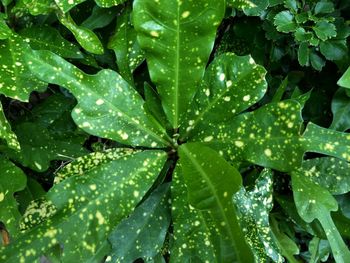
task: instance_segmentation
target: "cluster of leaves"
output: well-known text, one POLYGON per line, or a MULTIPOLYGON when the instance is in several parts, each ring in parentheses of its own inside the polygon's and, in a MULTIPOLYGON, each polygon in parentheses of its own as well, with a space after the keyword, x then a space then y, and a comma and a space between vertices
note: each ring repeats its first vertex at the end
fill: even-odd
POLYGON ((189 1, 167 0, 58 0, 22 1, 0 0, 0 202, 1 262, 33 262, 44 259, 53 262, 194 262, 346 262, 350 256, 349 248, 350 154, 350 64, 348 44, 349 29, 346 14, 350 9, 346 1, 250 0, 189 1))

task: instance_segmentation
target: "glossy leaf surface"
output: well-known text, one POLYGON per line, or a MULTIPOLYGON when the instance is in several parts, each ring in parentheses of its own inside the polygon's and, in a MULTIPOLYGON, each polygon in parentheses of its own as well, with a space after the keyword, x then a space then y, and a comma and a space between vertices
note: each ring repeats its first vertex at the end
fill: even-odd
POLYGON ((118 152, 111 151, 103 153, 97 153, 89 158, 79 159, 61 171, 61 176, 67 179, 51 188, 45 197, 45 201, 41 203, 41 210, 37 210, 34 205, 26 211, 25 217, 22 222, 22 228, 28 225, 33 227, 23 233, 19 239, 5 250, 0 248, 2 261, 11 262, 17 262, 24 257, 29 261, 33 261, 49 248, 57 244, 62 244, 64 248, 61 260, 65 262, 78 261, 85 262, 97 252, 116 224, 131 213, 133 209, 151 186, 157 175, 160 171, 166 158, 165 154, 161 152, 134 152, 130 151, 121 156, 118 152), (93 163, 95 155, 99 154, 101 162, 93 163), (34 225, 43 220, 39 226, 34 225))
POLYGON ((16 134, 13 132, 9 122, 4 114, 3 108, 1 102, 0 105, 0 139, 1 139, 5 140, 8 146, 9 147, 15 150, 19 150, 20 148, 16 134))
POLYGON ((210 221, 215 227, 222 239, 221 247, 214 246, 217 251, 222 250, 226 252, 231 251, 230 254, 222 254, 220 261, 224 262, 229 261, 238 261, 253 262, 252 252, 244 241, 244 237, 238 222, 236 212, 233 206, 231 198, 233 194, 239 190, 242 184, 242 180, 238 171, 230 165, 212 149, 206 147, 199 143, 184 144, 179 147, 179 157, 188 191, 188 195, 189 203, 196 209, 207 212, 210 217, 210 221))
POLYGON ((95 75, 88 75, 66 61, 50 52, 42 51, 35 51, 27 56, 27 60, 31 63, 31 70, 41 79, 45 81, 63 86, 70 90, 75 96, 79 102, 72 115, 77 125, 87 132, 94 135, 118 141, 126 144, 130 144, 155 147, 168 144, 161 136, 149 121, 143 110, 143 99, 130 85, 115 72, 111 70, 103 70, 95 75))
POLYGON ((133 4, 133 11, 138 15, 133 16, 135 29, 138 33, 138 40, 141 47, 145 52, 150 75, 160 94, 165 112, 174 129, 178 128, 180 120, 188 107, 196 90, 196 87, 204 74, 204 70, 214 43, 216 30, 224 14, 225 6, 225 1, 222 0, 214 2, 201 0, 197 1, 179 1, 175 0, 165 1, 143 0, 136 0, 133 4))

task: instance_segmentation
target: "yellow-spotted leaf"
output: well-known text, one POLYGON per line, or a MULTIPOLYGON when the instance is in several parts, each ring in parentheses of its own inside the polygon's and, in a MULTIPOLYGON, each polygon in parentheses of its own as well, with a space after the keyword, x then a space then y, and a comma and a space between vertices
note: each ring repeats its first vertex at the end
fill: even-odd
POLYGON ((301 165, 302 159, 305 152, 313 152, 325 154, 340 158, 349 161, 350 159, 350 136, 347 134, 323 128, 311 123, 308 124, 306 130, 302 133, 302 127, 303 121, 301 115, 301 107, 300 103, 294 100, 287 100, 281 102, 268 104, 252 112, 242 114, 235 117, 229 122, 216 124, 208 122, 206 128, 201 130, 197 135, 190 139, 192 140, 201 141, 216 150, 227 159, 236 162, 246 161, 282 171, 292 171, 301 165))
POLYGON ((41 91, 46 88, 46 84, 38 80, 30 70, 29 71, 28 65, 24 59, 24 55, 30 52, 31 50, 28 44, 22 38, 14 34, 5 40, 0 40, 0 59, 1 63, 0 72, 0 94, 3 94, 8 97, 23 101, 28 101, 29 96, 32 91, 36 90, 41 91))
POLYGON ((254 254, 255 262, 268 262, 270 257, 275 262, 284 262, 282 255, 280 255, 279 248, 273 234, 269 220, 269 214, 273 207, 273 176, 272 171, 268 169, 264 169, 255 182, 254 187, 251 191, 246 191, 244 187, 243 187, 233 195, 233 200, 236 207, 239 218, 239 222, 243 230, 244 235, 254 254))
POLYGON ((72 92, 79 102, 72 114, 74 120, 80 128, 93 135, 118 141, 125 144, 155 147, 163 147, 169 143, 163 137, 167 136, 156 128, 149 120, 143 109, 144 102, 142 98, 122 77, 112 70, 103 70, 94 75, 88 75, 60 57, 48 51, 34 51, 26 55, 26 59, 32 71, 42 80, 62 86, 68 89, 72 92))
POLYGON ((346 262, 350 257, 350 251, 342 238, 331 216, 331 212, 338 211, 338 205, 336 199, 332 196, 328 190, 314 183, 302 174, 296 173, 292 173, 292 184, 294 200, 299 214, 302 219, 308 223, 310 223, 316 219, 320 222, 330 244, 333 254, 333 256, 336 262, 346 262))
POLYGON ((9 147, 15 150, 19 150, 21 148, 20 147, 16 134, 12 131, 11 127, 4 114, 3 108, 1 102, 0 104, 0 139, 1 139, 5 140, 8 146, 9 147))
MULTIPOLYGON (((71 9, 77 5, 86 1, 87 0, 55 0, 55 2, 60 9, 64 12, 66 13, 67 12, 71 9)), ((95 1, 98 6, 106 8, 118 5, 123 3, 127 1, 125 0, 95 0, 95 1)))
POLYGON ((18 210, 18 205, 14 195, 15 192, 22 190, 26 187, 26 177, 22 170, 16 166, 10 161, 1 157, 0 158, 0 223, 2 221, 10 236, 10 242, 12 242, 12 239, 16 237, 19 231, 19 220, 21 216, 20 212, 18 210))
POLYGON ((31 204, 26 212, 21 225, 25 230, 15 241, 5 248, 0 248, 0 261, 5 262, 33 262, 49 249, 59 244, 63 251, 61 258, 61 262, 87 262, 105 246, 105 242, 113 229, 121 220, 129 215, 151 186, 161 170, 166 158, 166 153, 158 151, 129 153, 123 156, 118 153, 114 155, 113 150, 109 152, 100 154, 105 161, 97 163, 94 167, 86 170, 82 175, 79 171, 87 164, 94 162, 94 155, 82 162, 77 162, 76 166, 73 164, 61 173, 70 172, 70 176, 60 183, 51 188, 38 205, 31 204))
POLYGON ((253 262, 253 255, 249 247, 245 241, 245 239, 237 219, 236 210, 233 205, 232 199, 232 195, 239 190, 242 185, 242 179, 240 173, 216 152, 200 143, 190 143, 188 144, 182 144, 179 148, 179 162, 182 168, 183 175, 188 191, 188 200, 189 204, 203 214, 204 221, 208 220, 208 229, 212 228, 220 238, 220 242, 217 240, 212 240, 216 254, 216 257, 219 262, 253 262))
POLYGON ((133 17, 135 29, 138 33, 138 40, 141 47, 145 52, 147 62, 151 79, 156 85, 162 100, 163 107, 168 118, 174 128, 178 128, 180 120, 187 109, 194 95, 200 80, 202 79, 207 62, 214 43, 216 30, 224 15, 225 9, 225 0, 211 1, 202 0, 194 1, 185 1, 171 0, 167 1, 149 0, 136 0, 133 4, 133 17))
POLYGON ((264 95, 267 89, 267 84, 265 78, 266 70, 261 66, 256 64, 251 56, 237 56, 232 53, 225 53, 215 58, 205 73, 204 79, 191 105, 189 113, 185 123, 181 127, 180 132, 181 136, 184 140, 190 135, 206 128, 208 122, 211 123, 228 122, 234 116, 245 110, 260 100, 264 95))

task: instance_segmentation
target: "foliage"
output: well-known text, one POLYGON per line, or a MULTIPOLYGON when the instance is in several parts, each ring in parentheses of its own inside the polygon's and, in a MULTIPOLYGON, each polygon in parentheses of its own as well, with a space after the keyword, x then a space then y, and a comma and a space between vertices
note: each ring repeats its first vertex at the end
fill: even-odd
POLYGON ((109 0, 50 0, 30 1, 0 0, 0 230, 2 238, 0 253, 0 262, 33 262, 45 260, 53 262, 346 262, 350 257, 349 245, 350 137, 350 99, 349 18, 350 4, 344 0, 221 0, 217 1, 109 0))

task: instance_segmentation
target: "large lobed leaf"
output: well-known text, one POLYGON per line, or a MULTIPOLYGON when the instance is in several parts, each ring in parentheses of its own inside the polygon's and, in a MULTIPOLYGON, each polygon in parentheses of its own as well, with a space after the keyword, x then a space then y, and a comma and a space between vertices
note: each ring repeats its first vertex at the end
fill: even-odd
POLYGON ((32 204, 26 212, 21 224, 22 228, 30 227, 19 238, 7 247, 0 249, 0 260, 7 262, 18 262, 24 259, 31 263, 50 248, 58 244, 62 245, 63 249, 61 260, 65 262, 86 262, 96 254, 102 247, 112 229, 124 218, 131 213, 133 209, 152 185, 166 160, 166 154, 160 151, 146 152, 138 152, 128 151, 123 154, 113 149, 107 152, 94 153, 91 157, 82 158, 69 165, 62 171, 60 177, 66 179, 49 190, 44 199, 38 205, 32 204), (95 155, 99 155, 101 161, 94 163, 95 155))
POLYGON ((143 109, 143 99, 122 77, 112 70, 103 70, 94 75, 88 75, 60 57, 48 51, 34 51, 27 54, 26 58, 31 69, 39 78, 47 82, 56 84, 64 87, 70 90, 78 100, 78 104, 71 115, 79 127, 89 133, 100 137, 112 139, 126 144, 153 147, 163 147, 167 145, 166 136, 163 131, 159 131, 149 120, 143 109))
POLYGON ((197 135, 190 140, 199 140, 215 149, 228 159, 236 162, 240 162, 244 160, 266 167, 273 168, 282 171, 293 171, 296 167, 300 167, 303 156, 305 152, 315 152, 329 155, 349 161, 350 157, 349 153, 350 149, 350 137, 348 134, 326 129, 318 126, 310 122, 303 134, 301 131, 303 121, 301 117, 301 105, 296 100, 286 100, 278 103, 271 103, 264 106, 255 111, 242 114, 235 117, 228 123, 210 124, 197 135))
POLYGON ((216 30, 225 13, 225 1, 221 0, 213 2, 204 0, 192 1, 183 1, 171 0, 167 1, 149 0, 136 0, 133 4, 134 14, 138 14, 133 16, 135 29, 138 33, 138 40, 141 47, 145 52, 151 78, 156 85, 162 100, 163 107, 167 116, 174 128, 178 128, 182 116, 191 102, 197 87, 204 73, 205 67, 214 43, 216 30))

